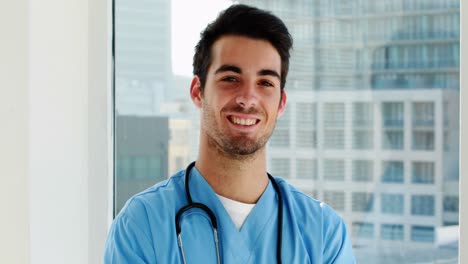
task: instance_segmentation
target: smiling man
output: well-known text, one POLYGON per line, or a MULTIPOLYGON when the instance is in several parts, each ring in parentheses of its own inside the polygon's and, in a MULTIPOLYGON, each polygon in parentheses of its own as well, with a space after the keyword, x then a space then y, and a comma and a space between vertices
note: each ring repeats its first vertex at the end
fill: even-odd
POLYGON ((104 263, 355 263, 349 239, 342 219, 328 206, 307 196, 280 178, 273 177, 266 172, 266 144, 274 129, 277 120, 285 110, 287 98, 284 88, 289 65, 289 52, 292 46, 292 38, 283 22, 268 12, 244 5, 234 5, 220 14, 218 18, 203 31, 194 56, 194 76, 190 89, 191 99, 200 110, 200 145, 198 159, 183 171, 131 198, 113 223, 106 246, 104 263))

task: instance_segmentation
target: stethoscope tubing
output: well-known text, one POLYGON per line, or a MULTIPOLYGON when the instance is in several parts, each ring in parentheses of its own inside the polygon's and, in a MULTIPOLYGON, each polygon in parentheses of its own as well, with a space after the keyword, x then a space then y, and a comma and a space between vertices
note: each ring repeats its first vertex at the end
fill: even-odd
MULTIPOLYGON (((195 161, 188 165, 185 171, 185 191, 188 204, 183 207, 177 212, 175 220, 177 237, 183 260, 183 263, 186 264, 186 260, 181 236, 181 232, 180 219, 184 212, 193 208, 198 208, 206 212, 210 218, 211 223, 213 228, 213 233, 215 242, 217 258, 217 262, 218 264, 222 263, 219 250, 219 236, 217 224, 217 220, 214 213, 205 205, 201 203, 194 203, 191 196, 189 184, 189 179, 190 173, 192 169, 195 165, 195 161)), ((282 252, 282 238, 283 216, 283 200, 282 193, 278 184, 274 178, 267 172, 268 177, 272 184, 278 196, 278 215, 277 238, 277 263, 281 264, 282 252)))

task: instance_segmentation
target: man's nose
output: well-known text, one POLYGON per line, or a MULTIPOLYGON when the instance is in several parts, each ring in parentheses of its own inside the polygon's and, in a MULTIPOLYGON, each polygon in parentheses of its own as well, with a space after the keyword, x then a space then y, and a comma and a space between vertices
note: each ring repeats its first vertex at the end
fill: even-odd
POLYGON ((256 93, 256 85, 252 83, 251 85, 250 83, 242 86, 238 94, 236 99, 236 103, 245 108, 248 108, 256 106, 258 101, 258 96, 256 93))

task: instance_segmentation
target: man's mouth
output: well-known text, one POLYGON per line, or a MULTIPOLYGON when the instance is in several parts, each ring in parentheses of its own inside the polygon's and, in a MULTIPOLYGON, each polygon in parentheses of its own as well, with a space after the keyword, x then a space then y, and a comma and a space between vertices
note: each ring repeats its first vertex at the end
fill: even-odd
POLYGON ((233 123, 238 125, 249 126, 255 125, 259 120, 258 119, 246 118, 238 118, 240 117, 229 116, 228 119, 233 123))

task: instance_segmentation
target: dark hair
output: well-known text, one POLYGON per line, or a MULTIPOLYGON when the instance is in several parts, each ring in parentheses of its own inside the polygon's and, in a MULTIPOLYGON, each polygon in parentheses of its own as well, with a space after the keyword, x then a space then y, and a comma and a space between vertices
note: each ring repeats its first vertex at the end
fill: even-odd
POLYGON ((202 92, 205 85, 207 73, 212 61, 211 48, 214 42, 224 35, 238 35, 256 39, 266 40, 272 44, 279 54, 281 59, 281 89, 284 89, 289 66, 290 51, 293 40, 286 26, 279 18, 267 11, 245 5, 239 4, 231 6, 219 14, 216 20, 209 24, 200 35, 201 37, 195 48, 195 54, 193 60, 193 74, 200 78, 202 92))

